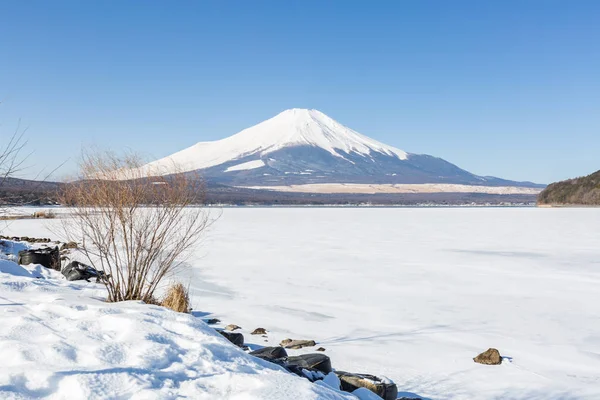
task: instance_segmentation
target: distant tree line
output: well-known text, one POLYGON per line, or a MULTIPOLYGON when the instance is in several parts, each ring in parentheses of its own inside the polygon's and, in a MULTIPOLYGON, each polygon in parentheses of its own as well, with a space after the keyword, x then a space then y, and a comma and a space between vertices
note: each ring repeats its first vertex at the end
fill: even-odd
MULTIPOLYGON (((352 194, 348 193, 324 194, 281 192, 247 189, 221 185, 209 185, 198 192, 198 198, 194 200, 194 204, 248 206, 261 206, 278 205, 282 206, 329 205, 351 206, 368 204, 389 206, 400 205, 412 206, 417 205, 454 205, 475 204, 480 205, 489 204, 493 205, 510 204, 535 204, 537 196, 525 194, 513 194, 509 195, 476 193, 436 193, 352 194)), ((15 179, 0 188, 0 204, 23 205, 45 205, 61 203, 65 200, 57 195, 60 189, 69 184, 61 183, 46 182, 41 185, 31 181, 24 181, 15 179)))

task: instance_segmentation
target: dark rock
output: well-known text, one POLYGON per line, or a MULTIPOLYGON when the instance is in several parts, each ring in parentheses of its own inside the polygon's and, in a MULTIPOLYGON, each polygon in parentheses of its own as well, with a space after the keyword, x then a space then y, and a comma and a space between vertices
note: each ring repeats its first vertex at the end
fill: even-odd
POLYGON ((234 331, 240 329, 241 329, 241 327, 237 325, 233 324, 228 324, 224 329, 228 331, 234 331))
POLYGON ((243 347, 244 345, 244 338, 242 334, 240 333, 227 332, 223 331, 218 331, 221 335, 228 339, 230 342, 239 347, 243 347))
POLYGON ((217 324, 221 322, 219 319, 215 318, 212 318, 207 320, 204 322, 210 325, 217 324))
POLYGON ((396 400, 397 398, 398 392, 396 384, 382 379, 372 375, 362 374, 354 374, 341 371, 334 371, 340 380, 340 387, 342 391, 352 392, 360 388, 365 388, 376 394, 384 400, 396 400))
POLYGON ((258 327, 260 328, 256 328, 253 332, 250 333, 253 335, 265 335, 267 333, 266 329, 262 328, 258 327))
POLYGON ((326 351, 326 349, 322 347, 320 347, 315 350, 318 351, 322 352, 326 351))
POLYGON ((500 365, 502 361, 502 358, 498 350, 494 348, 489 348, 488 350, 476 356, 473 360, 477 363, 488 365, 500 365))
POLYGON ((305 354, 297 356, 288 357, 286 361, 286 368, 292 369, 294 373, 298 373, 294 370, 300 369, 305 369, 313 371, 317 371, 321 372, 325 374, 332 372, 331 362, 329 357, 323 354, 305 354))
POLYGON ((39 249, 35 249, 19 251, 18 256, 18 263, 22 265, 35 264, 40 264, 47 268, 49 268, 57 270, 61 270, 60 253, 57 246, 53 249, 47 248, 39 249))
POLYGON ((96 282, 101 281, 108 277, 103 271, 99 271, 93 267, 76 261, 72 261, 62 269, 62 273, 68 281, 85 280, 89 282, 91 278, 96 278, 96 282))
POLYGON ((284 358, 288 356, 287 351, 282 347, 279 346, 275 347, 265 347, 261 349, 255 350, 249 353, 250 354, 255 356, 259 358, 271 361, 272 360, 284 358))
POLYGON ((280 345, 288 349, 300 349, 306 347, 313 347, 317 344, 314 340, 299 340, 285 339, 280 342, 280 345))

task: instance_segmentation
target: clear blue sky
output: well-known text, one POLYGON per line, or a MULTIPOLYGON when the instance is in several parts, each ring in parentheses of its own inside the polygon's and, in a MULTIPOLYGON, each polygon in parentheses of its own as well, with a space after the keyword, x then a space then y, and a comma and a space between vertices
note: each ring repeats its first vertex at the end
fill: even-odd
POLYGON ((406 151, 439 156, 477 174, 545 183, 600 170, 600 1, 508 1, 415 1, 61 1, 3 0, 0 4, 0 136, 4 140, 20 118, 27 127, 31 150, 29 175, 71 159, 58 175, 71 174, 82 145, 134 150, 149 158, 161 157, 201 141, 226 137, 291 107, 317 108, 351 128, 406 151))

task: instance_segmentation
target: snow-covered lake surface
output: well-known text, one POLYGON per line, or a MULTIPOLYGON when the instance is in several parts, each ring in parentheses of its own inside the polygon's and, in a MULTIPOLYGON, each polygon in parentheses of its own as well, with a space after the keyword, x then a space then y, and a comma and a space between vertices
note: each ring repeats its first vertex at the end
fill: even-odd
MULTIPOLYGON (((285 338, 316 340, 327 352, 335 369, 388 376, 398 384, 400 392, 413 393, 429 399, 600 399, 600 209, 471 208, 397 209, 359 208, 226 208, 190 262, 189 280, 196 315, 242 326, 246 341, 258 345, 274 344, 285 338), (498 348, 505 358, 501 366, 476 365, 471 358, 490 347, 498 348), (268 339, 248 334, 257 326, 269 330, 268 339)), ((15 235, 52 236, 43 226, 53 221, 13 221, 5 231, 15 235)))
POLYGON ((436 399, 535 399, 600 398, 600 209, 537 209, 533 208, 447 209, 290 209, 226 209, 192 264, 195 274, 191 284, 196 308, 251 331, 259 326, 270 330, 269 340, 272 344, 286 337, 317 340, 332 358, 335 369, 386 375, 399 384, 400 389, 436 399), (490 347, 498 348, 507 361, 499 367, 474 364, 471 358, 490 347))

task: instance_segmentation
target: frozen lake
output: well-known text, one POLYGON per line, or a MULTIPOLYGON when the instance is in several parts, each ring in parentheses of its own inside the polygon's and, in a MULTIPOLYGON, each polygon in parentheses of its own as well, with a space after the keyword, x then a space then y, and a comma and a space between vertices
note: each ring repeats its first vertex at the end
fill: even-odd
POLYGON ((331 357, 335 369, 385 375, 395 380, 401 389, 434 399, 543 399, 600 398, 600 209, 470 208, 451 209, 297 208, 245 209, 227 208, 208 236, 196 260, 191 261, 195 273, 191 281, 195 308, 229 323, 239 324, 250 343, 265 344, 264 339, 247 334, 258 326, 269 329, 269 345, 286 338, 316 339, 331 357), (474 364, 472 358, 489 347, 496 347, 507 358, 501 367, 474 364))
MULTIPOLYGON (((190 262, 190 287, 197 316, 221 318, 223 325, 233 323, 242 326, 246 341, 258 345, 278 344, 283 338, 313 339, 326 349, 335 369, 388 376, 397 383, 401 392, 414 393, 429 399, 599 399, 600 391, 600 209, 470 208, 226 208, 190 262), (505 359, 501 366, 476 365, 471 358, 490 347, 498 348, 505 359), (248 334, 257 326, 269 330, 268 339, 248 334)), ((15 235, 52 236, 42 225, 54 222, 13 221, 5 231, 15 235)))

